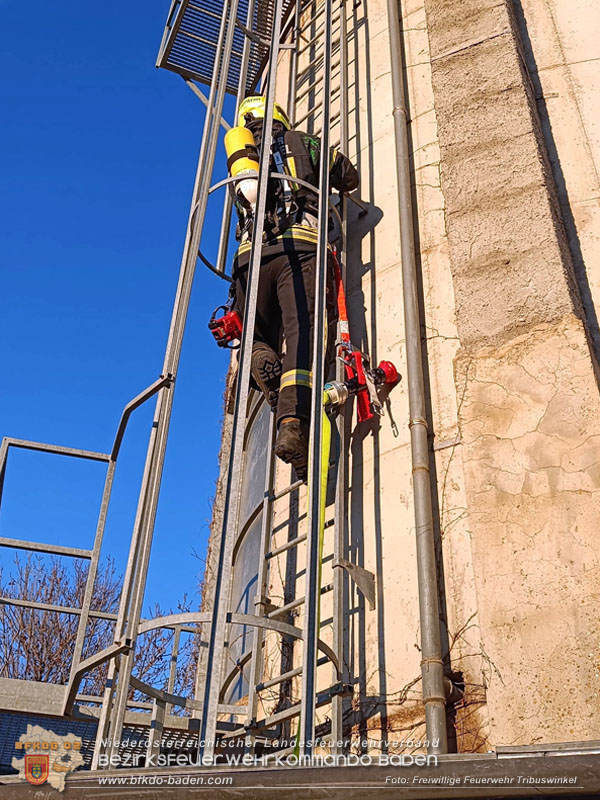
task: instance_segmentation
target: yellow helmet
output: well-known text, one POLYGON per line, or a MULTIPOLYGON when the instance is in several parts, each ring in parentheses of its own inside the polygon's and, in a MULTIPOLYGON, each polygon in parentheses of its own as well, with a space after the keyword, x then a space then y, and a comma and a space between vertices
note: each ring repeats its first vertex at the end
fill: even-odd
MULTIPOLYGON (((240 105, 238 112, 238 125, 243 127, 246 123, 246 115, 250 114, 255 119, 264 119, 265 114, 266 98, 260 94, 256 96, 250 96, 244 99, 240 105)), ((275 102, 273 113, 273 119, 279 121, 287 130, 291 130, 291 125, 285 112, 279 104, 275 102)))

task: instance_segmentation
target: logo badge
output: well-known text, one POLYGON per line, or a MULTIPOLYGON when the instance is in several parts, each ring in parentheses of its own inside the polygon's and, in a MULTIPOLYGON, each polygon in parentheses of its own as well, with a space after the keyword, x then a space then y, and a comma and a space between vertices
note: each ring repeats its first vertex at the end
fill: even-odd
POLYGON ((43 784, 47 780, 49 773, 49 755, 36 755, 32 754, 25 756, 25 776, 27 781, 34 785, 38 785, 43 784))

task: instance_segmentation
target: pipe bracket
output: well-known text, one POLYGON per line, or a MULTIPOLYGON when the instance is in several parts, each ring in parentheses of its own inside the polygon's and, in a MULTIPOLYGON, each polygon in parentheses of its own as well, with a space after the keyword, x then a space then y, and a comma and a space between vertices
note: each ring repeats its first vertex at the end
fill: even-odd
POLYGON ((420 663, 422 667, 429 664, 438 664, 443 666, 443 661, 441 657, 433 656, 431 657, 423 657, 420 663))
POLYGON ((447 702, 447 698, 444 696, 435 695, 431 695, 423 698, 423 702, 426 706, 431 703, 442 704, 445 706, 447 702))

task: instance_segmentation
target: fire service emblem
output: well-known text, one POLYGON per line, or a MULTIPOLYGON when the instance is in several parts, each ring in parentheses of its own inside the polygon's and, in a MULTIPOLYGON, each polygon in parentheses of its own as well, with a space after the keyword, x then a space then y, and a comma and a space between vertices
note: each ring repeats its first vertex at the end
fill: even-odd
POLYGON ((25 756, 25 776, 27 781, 34 785, 38 785, 43 784, 47 780, 49 773, 49 756, 40 754, 29 754, 25 756))

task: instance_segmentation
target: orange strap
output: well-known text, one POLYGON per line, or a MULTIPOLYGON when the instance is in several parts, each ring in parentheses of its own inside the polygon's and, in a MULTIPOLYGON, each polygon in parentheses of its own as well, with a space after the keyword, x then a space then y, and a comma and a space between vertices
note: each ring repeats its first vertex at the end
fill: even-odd
POLYGON ((350 339, 349 328, 347 311, 345 293, 343 283, 341 270, 335 252, 331 252, 330 255, 333 266, 335 281, 341 340, 344 344, 350 344, 350 339))

